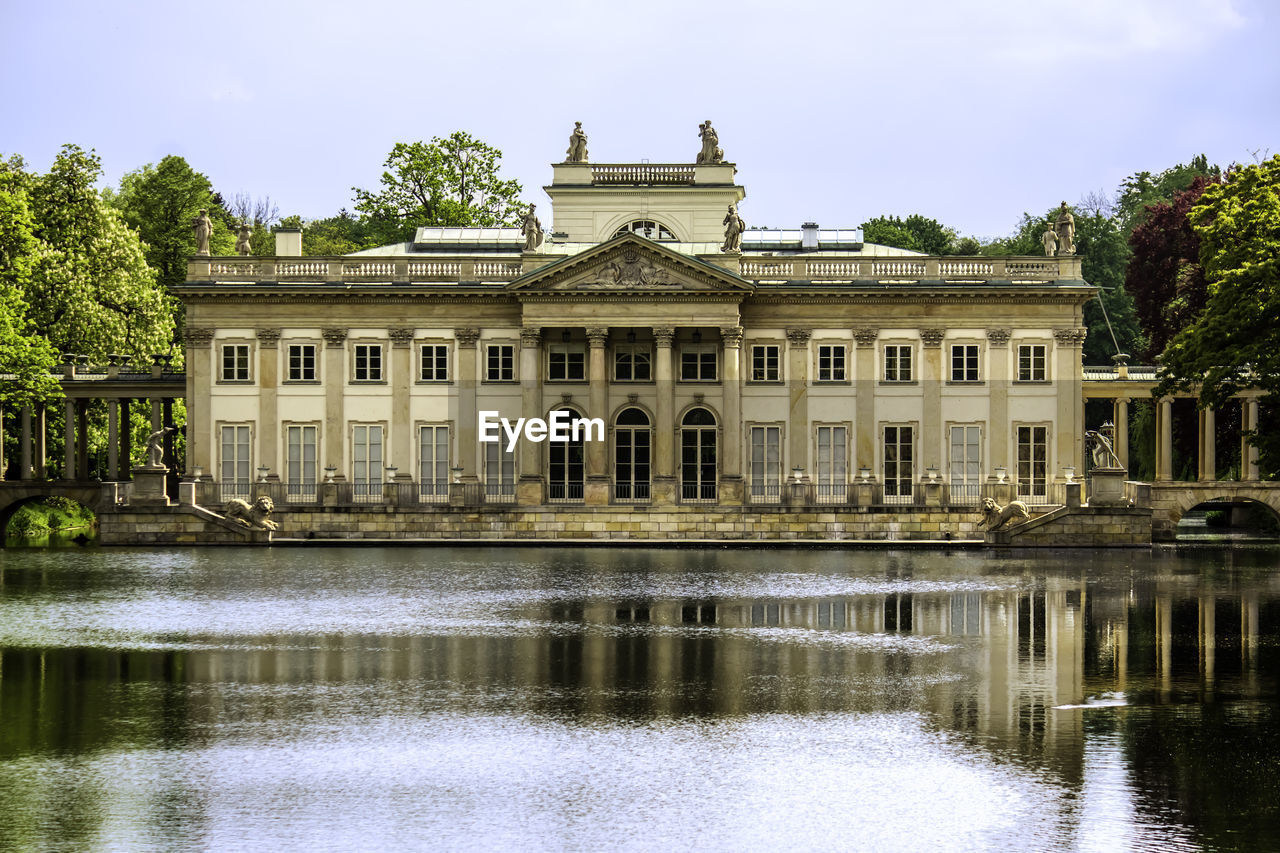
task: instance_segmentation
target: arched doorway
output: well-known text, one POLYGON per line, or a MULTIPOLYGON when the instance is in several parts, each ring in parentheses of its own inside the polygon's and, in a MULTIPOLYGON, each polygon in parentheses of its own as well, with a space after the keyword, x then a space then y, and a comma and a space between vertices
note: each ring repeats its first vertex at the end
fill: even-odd
POLYGON ((681 465, 680 470, 682 502, 713 502, 717 500, 717 430, 715 417, 709 410, 699 407, 688 410, 681 422, 681 465))
POLYGON ((623 502, 643 502, 651 499, 651 429, 650 420, 646 413, 634 406, 621 411, 616 420, 614 435, 614 499, 623 502))
MULTIPOLYGON (((548 441, 548 502, 580 502, 584 500, 585 477, 585 451, 584 432, 580 431, 575 435, 571 430, 568 441, 548 441)), ((550 412, 548 416, 549 421, 559 411, 567 421, 582 417, 580 413, 569 407, 561 407, 550 412)))

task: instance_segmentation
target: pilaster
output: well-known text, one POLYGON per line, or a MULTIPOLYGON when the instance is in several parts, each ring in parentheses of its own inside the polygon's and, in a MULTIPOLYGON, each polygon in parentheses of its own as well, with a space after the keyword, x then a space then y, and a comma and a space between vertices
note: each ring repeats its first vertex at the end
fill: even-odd
POLYGON ((988 388, 989 392, 987 433, 988 437, 988 458, 985 470, 991 472, 998 467, 1009 469, 1009 442, 1011 425, 1008 409, 1008 394, 1010 379, 1010 354, 1008 345, 1011 335, 1011 329, 987 329, 988 351, 988 388))
POLYGON ((941 407, 941 393, 943 378, 943 362, 942 345, 946 330, 938 328, 926 328, 920 330, 922 345, 922 416, 921 457, 916 464, 922 468, 935 467, 941 470, 942 436, 941 407))
POLYGON ((674 411, 674 381, 672 348, 676 329, 669 327, 654 327, 652 331, 655 341, 655 384, 656 398, 654 435, 653 502, 658 505, 673 505, 676 501, 676 487, 674 461, 674 440, 675 434, 674 411))
POLYGON ((743 436, 741 410, 741 347, 744 331, 740 326, 720 328, 723 344, 723 442, 720 487, 720 504, 741 505, 745 498, 741 457, 743 444, 743 436))
MULTIPOLYGON (((608 421, 607 401, 608 381, 606 361, 606 347, 609 331, 608 327, 594 327, 585 329, 589 345, 588 377, 589 383, 589 408, 588 417, 598 417, 608 421)), ((587 505, 607 505, 609 501, 609 479, 607 468, 606 441, 588 441, 585 448, 587 465, 584 498, 587 505)))
POLYGON ((457 465, 463 469, 461 475, 463 482, 477 482, 479 477, 477 424, 478 414, 477 394, 478 386, 478 358, 477 347, 480 331, 474 328, 458 328, 453 331, 457 348, 457 362, 455 376, 458 397, 457 436, 457 465))
POLYGON ((874 471, 876 455, 875 424, 876 379, 876 345, 879 329, 869 328, 854 328, 853 333, 856 348, 855 363, 855 388, 856 408, 854 471, 864 468, 874 471))
POLYGON ((257 434, 259 446, 259 464, 268 466, 273 472, 279 473, 283 467, 279 452, 278 381, 278 342, 281 332, 280 328, 262 328, 257 330, 258 350, 258 364, 257 368, 259 413, 257 434))
POLYGON ((322 328, 322 336, 325 342, 324 359, 325 410, 324 439, 324 457, 317 462, 319 467, 333 466, 338 470, 334 480, 345 480, 345 421, 344 400, 347 383, 345 352, 348 330, 344 328, 322 328))
POLYGON ((808 409, 809 345, 812 329, 802 328, 787 328, 786 333, 788 341, 788 383, 790 405, 789 410, 790 417, 788 443, 789 457, 784 464, 784 469, 800 466, 808 470, 809 422, 808 409))
MULTIPOLYGON (((521 416, 527 418, 541 417, 541 398, 540 366, 542 362, 541 343, 541 328, 525 327, 520 331, 520 358, 521 416)), ((544 499, 543 467, 541 449, 542 445, 523 442, 519 455, 520 478, 517 487, 517 502, 522 505, 541 505, 544 499)))
MULTIPOLYGON (((184 332, 186 375, 186 435, 187 447, 185 456, 189 473, 196 465, 208 472, 213 472, 212 417, 208 409, 211 393, 211 372, 213 329, 188 326, 184 332)), ((131 468, 130 452, 130 403, 126 400, 121 407, 122 424, 120 456, 125 473, 131 468)))

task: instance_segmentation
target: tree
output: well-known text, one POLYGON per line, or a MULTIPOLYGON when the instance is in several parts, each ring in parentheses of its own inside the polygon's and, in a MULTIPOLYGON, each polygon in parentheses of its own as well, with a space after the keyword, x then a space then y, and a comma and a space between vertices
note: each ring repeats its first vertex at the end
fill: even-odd
POLYGON ((502 152, 458 130, 447 138, 434 137, 431 142, 396 143, 384 164, 387 169, 381 177, 382 190, 375 192, 355 188, 356 206, 384 243, 412 239, 416 228, 422 226, 492 226, 517 224, 520 208, 518 197, 522 187, 516 180, 503 180, 498 176, 502 152))
POLYGON ((935 255, 954 254, 958 237, 956 231, 934 220, 914 213, 904 220, 898 217, 877 217, 864 222, 861 227, 865 241, 935 255))
POLYGON ((1162 202, 1170 202, 1178 193, 1187 189, 1198 176, 1216 181, 1221 175, 1221 170, 1218 166, 1209 164, 1204 154, 1194 156, 1189 164, 1177 164, 1153 176, 1150 172, 1142 171, 1128 177, 1122 183, 1116 204, 1116 214, 1121 231, 1127 236, 1139 225, 1146 221, 1149 208, 1162 202))
POLYGON ((1146 210, 1144 221, 1133 229, 1128 239, 1132 256, 1126 272, 1125 285, 1134 298, 1137 315, 1147 336, 1146 355, 1150 358, 1162 352, 1172 337, 1192 322, 1204 307, 1208 291, 1203 269, 1199 263, 1200 239, 1192 227, 1189 214, 1211 182, 1206 178, 1198 176, 1187 190, 1177 193, 1171 203, 1157 203, 1146 210))
MULTIPOLYGON (((1192 227, 1200 239, 1200 259, 1209 292, 1205 306, 1193 323, 1175 335, 1163 352, 1165 374, 1155 393, 1199 389, 1199 406, 1222 407, 1237 391, 1254 386, 1273 396, 1280 392, 1280 155, 1261 163, 1229 173, 1225 182, 1208 185, 1190 212, 1192 227)), ((1258 431, 1254 436, 1264 466, 1275 471, 1280 465, 1280 430, 1258 431)))

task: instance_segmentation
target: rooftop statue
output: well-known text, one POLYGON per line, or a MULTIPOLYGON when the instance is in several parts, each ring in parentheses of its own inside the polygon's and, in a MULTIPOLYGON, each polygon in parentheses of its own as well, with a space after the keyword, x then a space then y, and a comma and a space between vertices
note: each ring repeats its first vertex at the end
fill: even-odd
POLYGON ((728 212, 723 221, 725 228, 725 240, 720 250, 724 253, 740 253, 743 232, 745 231, 745 222, 736 209, 736 205, 731 203, 728 207, 728 212))
POLYGON ((1046 225, 1046 228, 1041 237, 1046 257, 1054 257, 1057 253, 1057 249, 1058 237, 1051 223, 1046 225))
POLYGON ((239 255, 244 256, 248 256, 251 252, 251 229, 247 223, 241 223, 236 244, 236 250, 239 255))
POLYGON ((707 120, 699 126, 699 135, 702 141, 702 146, 695 162, 699 164, 714 164, 723 162, 724 157, 723 150, 718 147, 718 135, 712 126, 711 121, 707 120))
POLYGON ((575 122, 575 128, 571 135, 566 159, 566 163, 588 163, 587 136, 583 131, 581 122, 575 122))
POLYGON ((521 231, 525 238, 524 252, 536 252, 543 241, 544 233, 539 220, 535 214, 536 205, 531 203, 527 212, 522 219, 521 231))
POLYGON ((212 220, 208 217, 206 209, 201 209, 198 216, 193 222, 193 227, 197 244, 197 249, 196 254, 206 256, 210 254, 209 244, 212 231, 212 220))
POLYGON ((1076 252, 1074 219, 1065 201, 1062 201, 1055 224, 1057 235, 1059 253, 1063 255, 1072 255, 1076 252))

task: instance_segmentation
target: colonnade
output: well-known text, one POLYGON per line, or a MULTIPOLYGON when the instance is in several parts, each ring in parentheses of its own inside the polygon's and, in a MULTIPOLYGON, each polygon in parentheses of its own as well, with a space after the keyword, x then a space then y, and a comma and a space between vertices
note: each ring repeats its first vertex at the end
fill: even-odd
MULTIPOLYGON (((1155 401, 1155 480, 1173 480, 1173 397, 1164 397, 1155 401)), ((1211 408, 1198 410, 1197 437, 1197 480, 1203 482, 1217 480, 1216 457, 1217 446, 1216 437, 1217 412, 1211 408)), ((1111 398, 1115 433, 1114 450, 1124 468, 1130 469, 1129 423, 1129 404, 1133 401, 1133 397, 1119 396, 1111 398)), ((1241 440, 1241 480, 1251 481, 1260 479, 1258 448, 1242 433, 1241 440)), ((1256 395, 1240 396, 1241 408, 1241 429, 1244 434, 1256 429, 1259 421, 1259 399, 1256 395)))

